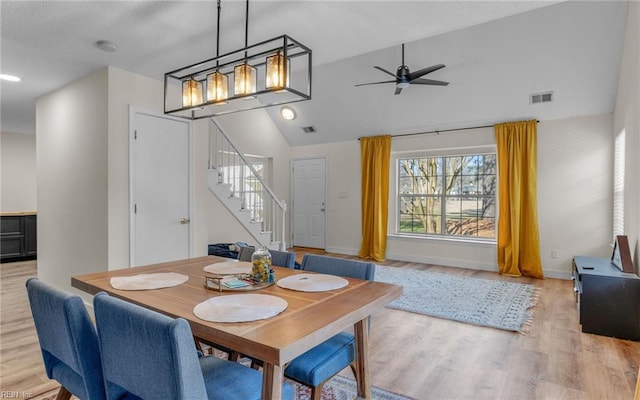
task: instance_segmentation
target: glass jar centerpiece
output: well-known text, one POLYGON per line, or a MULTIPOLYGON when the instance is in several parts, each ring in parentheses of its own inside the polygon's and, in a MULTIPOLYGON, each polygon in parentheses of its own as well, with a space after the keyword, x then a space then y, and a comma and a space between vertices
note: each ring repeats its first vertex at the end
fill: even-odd
POLYGON ((252 256, 252 277, 255 281, 260 282, 272 282, 273 280, 272 264, 271 255, 268 250, 265 246, 257 246, 252 256))

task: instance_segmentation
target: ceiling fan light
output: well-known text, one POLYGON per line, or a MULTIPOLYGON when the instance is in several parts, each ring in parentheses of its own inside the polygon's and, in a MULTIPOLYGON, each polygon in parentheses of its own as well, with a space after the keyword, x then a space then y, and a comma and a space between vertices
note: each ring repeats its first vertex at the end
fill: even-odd
POLYGON ((256 92, 256 69, 245 62, 244 64, 238 65, 234 69, 234 95, 239 96, 251 95, 256 92))
POLYGON ((217 103, 223 104, 228 98, 228 76, 219 72, 220 71, 215 71, 214 73, 207 75, 207 101, 217 103))
POLYGON ((407 88, 408 86, 409 88, 410 83, 408 82, 399 82, 398 84, 397 82, 397 87, 403 89, 407 88))
POLYGON ((183 107, 190 107, 200 105, 203 103, 203 91, 202 82, 197 81, 193 79, 188 79, 190 80, 183 81, 182 85, 183 89, 183 102, 182 100, 183 107))
POLYGON ((289 63, 287 58, 280 51, 266 58, 266 89, 273 90, 281 90, 289 87, 289 63))

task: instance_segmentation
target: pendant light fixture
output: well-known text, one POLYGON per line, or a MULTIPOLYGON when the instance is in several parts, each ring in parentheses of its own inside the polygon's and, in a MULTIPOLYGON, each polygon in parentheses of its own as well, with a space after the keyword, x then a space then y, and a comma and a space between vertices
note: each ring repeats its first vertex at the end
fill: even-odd
POLYGON ((311 50, 288 35, 283 35, 250 45, 248 41, 249 19, 249 0, 246 0, 245 17, 245 47, 225 54, 220 54, 221 8, 221 0, 217 0, 217 20, 216 57, 165 73, 164 78, 164 110, 165 114, 192 120, 216 116, 236 112, 287 104, 311 99, 311 50))
MULTIPOLYGON (((218 68, 214 72, 207 75, 207 101, 217 104, 224 104, 228 97, 228 76, 220 72, 218 68)), ((219 58, 220 40, 220 28, 221 6, 221 0, 217 0, 217 23, 216 58, 219 58)), ((219 62, 216 62, 216 66, 219 67, 219 62)))
MULTIPOLYGON (((256 91, 256 83, 257 77, 255 68, 248 64, 247 59, 247 53, 245 50, 245 59, 243 64, 239 65, 234 68, 234 95, 244 96, 254 94, 256 91)), ((245 48, 248 48, 248 31, 249 9, 249 0, 246 0, 245 38, 245 48)))
POLYGON ((266 58, 266 88, 273 90, 281 90, 289 86, 289 75, 290 75, 288 58, 283 55, 281 50, 266 58))
POLYGON ((202 83, 192 78, 183 82, 182 87, 183 85, 182 93, 183 91, 183 99, 182 103, 184 107, 189 107, 201 105, 203 102, 203 98, 202 83))

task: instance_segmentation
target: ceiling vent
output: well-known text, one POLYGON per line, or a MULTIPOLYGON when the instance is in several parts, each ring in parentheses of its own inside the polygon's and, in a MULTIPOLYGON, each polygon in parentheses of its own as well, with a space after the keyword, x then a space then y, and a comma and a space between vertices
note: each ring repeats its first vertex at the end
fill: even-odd
POLYGON ((316 129, 312 126, 307 126, 302 128, 304 132, 308 134, 316 132, 316 129))
POLYGON ((533 104, 545 103, 550 102, 552 101, 553 93, 552 91, 548 92, 532 94, 530 96, 530 103, 533 104))

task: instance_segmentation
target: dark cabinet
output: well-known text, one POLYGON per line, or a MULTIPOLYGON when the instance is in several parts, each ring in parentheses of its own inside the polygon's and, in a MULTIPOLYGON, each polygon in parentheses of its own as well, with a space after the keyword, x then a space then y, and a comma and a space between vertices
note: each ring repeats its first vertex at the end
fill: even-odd
POLYGON ((36 258, 37 254, 37 216, 33 213, 18 213, 14 214, 4 214, 0 216, 0 261, 3 262, 17 261, 36 258))
POLYGON ((580 256, 576 256, 573 260, 573 267, 574 293, 581 326, 583 332, 631 340, 640 341, 640 277, 633 273, 625 273, 612 264, 610 259, 580 256))

